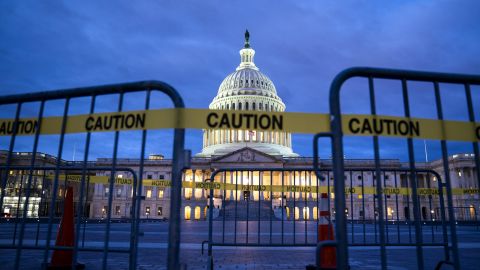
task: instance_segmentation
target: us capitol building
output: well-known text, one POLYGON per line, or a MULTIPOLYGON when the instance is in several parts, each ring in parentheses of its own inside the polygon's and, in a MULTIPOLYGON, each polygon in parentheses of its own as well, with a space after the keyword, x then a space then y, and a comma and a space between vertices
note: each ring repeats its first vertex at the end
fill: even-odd
MULTIPOLYGON (((252 207, 258 207, 262 211, 251 211, 258 219, 272 214, 276 219, 299 220, 317 220, 317 194, 307 190, 315 190, 319 186, 329 186, 333 189, 333 177, 331 173, 325 173, 321 182, 309 168, 312 168, 313 158, 301 157, 292 150, 291 133, 281 132, 238 130, 203 130, 203 150, 192 158, 191 169, 186 170, 183 175, 183 182, 204 182, 217 169, 227 168, 231 170, 222 174, 215 180, 226 184, 296 186, 305 188, 284 191, 238 190, 225 190, 215 189, 214 194, 214 217, 228 215, 228 210, 232 208, 232 201, 240 209, 250 203, 252 207), (270 171, 263 172, 253 171, 235 171, 234 168, 260 168, 271 169, 290 169, 286 172, 270 171)), ((249 35, 247 30, 244 47, 240 51, 240 65, 224 79, 210 105, 209 109, 285 112, 286 106, 278 94, 274 84, 254 63, 255 50, 249 44, 249 35)), ((114 190, 110 191, 107 184, 96 183, 89 186, 88 191, 85 215, 91 218, 100 219, 106 217, 109 192, 113 192, 112 218, 130 218, 132 189, 131 185, 115 185, 114 190)), ((141 206, 141 218, 158 219, 168 219, 169 215, 170 190, 168 186, 145 185, 142 190, 145 198, 141 206)), ((478 188, 473 155, 469 154, 450 155, 450 172, 453 188, 478 188)), ((199 188, 182 188, 182 217, 186 220, 206 220, 210 190, 199 188)), ((376 214, 374 199, 374 195, 347 194, 347 215, 353 219, 373 219, 376 214)), ((160 155, 151 155, 144 163, 143 180, 170 180, 172 161, 160 155)), ((389 195, 385 198, 386 204, 385 211, 388 219, 398 217, 402 220, 409 219, 413 216, 411 197, 400 195, 389 195)), ((454 204, 458 209, 456 218, 470 220, 477 217, 479 202, 478 193, 468 195, 454 196, 454 204)), ((346 186, 358 186, 373 187, 374 178, 371 172, 355 171, 351 173, 346 171, 345 176, 346 186)), ((422 220, 435 220, 438 216, 439 202, 426 194, 420 198, 422 220)), ((43 199, 41 189, 33 193, 28 213, 30 217, 45 216, 48 210, 48 199, 43 199)), ((405 176, 387 172, 383 177, 384 185, 388 187, 408 187, 409 181, 405 176)), ((345 159, 345 165, 347 169, 364 168, 374 168, 374 160, 345 159)), ((421 174, 418 179, 418 188, 437 188, 437 179, 431 175, 421 174)), ((15 187, 11 186, 11 196, 6 195, 3 212, 14 215, 17 204, 7 201, 15 195, 15 187)), ((117 167, 128 167, 138 172, 140 161, 135 159, 121 159, 117 160, 117 167)), ((382 168, 390 169, 404 168, 408 165, 396 159, 381 161, 382 168)), ((418 167, 432 169, 443 175, 442 161, 418 164, 418 167)), ((28 153, 15 153, 14 163, 21 164, 30 160, 28 153)), ((55 157, 44 154, 38 154, 42 164, 55 164, 55 157)), ((98 158, 95 162, 95 166, 111 166, 112 158, 98 158)), ((320 160, 320 167, 331 170, 331 160, 320 160)), ((118 171, 116 178, 131 178, 132 176, 118 171)), ((96 176, 109 176, 110 171, 98 172, 96 176)), ((239 210, 237 219, 245 218, 245 213, 239 210)), ((7 152, 3 151, 0 155, 0 163, 5 157, 7 152)), ((333 193, 331 193, 331 209, 334 213, 333 193)), ((57 206, 56 214, 61 215, 61 206, 57 206)), ((65 190, 61 180, 59 194, 65 190)))

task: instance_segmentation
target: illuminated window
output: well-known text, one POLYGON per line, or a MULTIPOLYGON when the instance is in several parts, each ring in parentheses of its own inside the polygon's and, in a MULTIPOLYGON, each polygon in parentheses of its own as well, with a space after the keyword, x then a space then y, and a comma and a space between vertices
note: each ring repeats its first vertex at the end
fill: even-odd
POLYGON ((149 198, 151 198, 152 192, 152 190, 151 189, 147 189, 146 193, 146 197, 149 198))
POLYGON ((150 214, 150 206, 146 206, 145 211, 145 213, 148 217, 150 214))
POLYGON ((122 188, 117 188, 117 197, 121 197, 122 192, 122 188))
POLYGON ((309 220, 309 207, 303 207, 303 219, 305 220, 309 220))
POLYGON ((299 214, 300 216, 299 209, 300 208, 296 207, 294 209, 295 214, 294 212, 294 219, 297 220, 299 219, 299 214))
POLYGON ((192 188, 186 188, 184 189, 185 193, 185 199, 190 200, 192 196, 192 188))
POLYGON ((161 207, 157 207, 157 216, 162 216, 163 214, 163 208, 161 207))
POLYGON ((394 210, 393 211, 391 207, 387 207, 387 215, 391 217, 393 216, 394 210))
POLYGON ((116 215, 120 215, 120 206, 117 205, 115 208, 115 213, 116 215))
POLYGON ((313 207, 313 219, 316 220, 318 219, 318 209, 315 205, 315 207, 313 207))
POLYGON ((185 209, 185 220, 190 220, 191 216, 191 208, 190 206, 186 206, 185 209))
POLYGON ((158 198, 160 198, 160 199, 164 197, 164 190, 158 190, 158 198))
POLYGON ((195 220, 199 220, 201 216, 201 209, 198 205, 196 208, 195 206, 195 220))

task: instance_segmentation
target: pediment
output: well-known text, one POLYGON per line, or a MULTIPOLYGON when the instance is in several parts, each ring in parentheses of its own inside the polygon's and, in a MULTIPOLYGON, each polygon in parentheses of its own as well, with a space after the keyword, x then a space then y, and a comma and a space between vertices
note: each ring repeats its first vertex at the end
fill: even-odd
POLYGON ((276 162, 279 161, 279 158, 248 147, 245 147, 222 156, 215 157, 211 160, 215 162, 226 163, 239 163, 237 162, 243 163, 247 162, 260 163, 276 162))

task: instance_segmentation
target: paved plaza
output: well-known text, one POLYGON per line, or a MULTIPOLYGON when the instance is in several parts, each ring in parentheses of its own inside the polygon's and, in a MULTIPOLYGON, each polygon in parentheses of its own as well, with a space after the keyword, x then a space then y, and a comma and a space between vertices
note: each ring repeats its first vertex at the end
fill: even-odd
MULTIPOLYGON (((315 259, 314 252, 315 248, 311 246, 285 247, 252 247, 214 246, 213 253, 215 269, 305 269, 305 265, 314 263, 315 259)), ((139 242, 138 269, 165 269, 168 228, 168 222, 153 222, 151 223, 141 223, 141 229, 144 233, 139 242)), ((183 222, 182 229, 181 262, 187 265, 187 269, 205 269, 207 260, 206 249, 203 256, 201 242, 208 239, 208 223, 204 221, 183 222)), ((477 269, 480 262, 480 228, 472 226, 457 226, 462 269, 477 269)), ((281 244, 281 222, 275 220, 272 224, 272 233, 270 237, 270 222, 261 222, 259 231, 257 222, 249 222, 248 235, 249 243, 267 243, 281 244)), ((353 269, 379 269, 379 249, 375 246, 351 246, 350 251, 350 264, 353 269)), ((415 247, 401 246, 387 248, 389 269, 416 269, 415 247)), ((246 222, 238 222, 236 234, 232 223, 225 223, 225 234, 223 234, 223 224, 215 221, 214 232, 214 242, 234 243, 235 239, 240 244, 246 244, 246 222)), ((112 223, 111 228, 110 247, 117 249, 129 249, 130 223, 112 223)), ((300 245, 304 244, 311 245, 315 243, 315 232, 316 222, 297 222, 295 229, 295 244, 300 245)), ((89 223, 85 230, 85 247, 103 247, 105 224, 99 223, 89 223)), ((375 230, 373 225, 356 224, 349 227, 349 233, 353 232, 353 243, 358 244, 366 243, 373 244, 375 240, 375 230)), ((415 239, 414 228, 403 224, 398 226, 390 224, 388 230, 388 240, 395 244, 400 238, 400 243, 407 243, 415 239)), ((34 245, 38 236, 38 243, 41 245, 45 238, 47 227, 43 224, 27 224, 24 243, 28 245, 34 245)), ((42 250, 22 250, 21 269, 39 269, 43 254, 42 250)), ((443 249, 439 246, 424 247, 426 269, 433 269, 438 261, 443 258, 443 249)), ((102 252, 79 252, 79 260, 85 263, 88 269, 101 269, 102 252)), ((111 252, 108 256, 108 269, 126 269, 128 265, 128 254, 111 252)), ((425 243, 441 243, 441 226, 433 227, 425 225, 422 230, 425 243)), ((0 227, 0 245, 11 244, 15 229, 14 224, 2 223, 0 227)), ((15 250, 1 249, 0 260, 1 269, 12 269, 15 250)), ((284 222, 283 243, 292 244, 294 239, 292 222, 284 222)), ((352 240, 352 235, 349 234, 350 243, 352 240)), ((56 236, 54 231, 52 239, 56 236)))

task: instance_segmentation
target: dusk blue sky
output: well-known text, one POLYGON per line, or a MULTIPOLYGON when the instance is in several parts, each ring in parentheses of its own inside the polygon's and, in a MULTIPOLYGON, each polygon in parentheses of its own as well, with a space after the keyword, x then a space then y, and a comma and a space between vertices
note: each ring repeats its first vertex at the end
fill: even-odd
MULTIPOLYGON (((37 91, 154 79, 166 82, 175 87, 183 97, 188 108, 207 108, 222 81, 239 63, 239 50, 243 45, 243 33, 248 27, 252 47, 256 50, 255 63, 274 83, 289 112, 314 112, 325 113, 329 111, 328 96, 330 83, 338 72, 353 66, 368 66, 459 73, 480 74, 480 2, 476 1, 134 1, 1 1, 0 7, 0 95, 20 94, 37 91)), ((399 82, 378 81, 377 92, 378 114, 404 115, 399 82)), ((368 90, 364 80, 354 80, 346 84, 342 96, 342 110, 346 113, 369 113, 368 90)), ((412 115, 418 117, 436 117, 432 85, 411 83, 411 97, 412 115)), ((442 97, 446 119, 467 120, 464 89, 458 86, 442 85, 442 97)), ((372 158, 371 139, 355 137, 345 139, 345 151, 347 158, 372 158)), ((147 153, 162 153, 170 156, 171 132, 149 131, 147 153)), ((406 139, 381 139, 381 157, 407 159, 406 139)), ((138 158, 140 131, 120 135, 120 156, 138 158)), ((94 134, 91 158, 111 156, 113 134, 94 134)), ((85 134, 67 135, 63 158, 72 159, 75 148, 75 159, 81 159, 84 146, 85 134)), ((312 156, 312 135, 294 135, 293 150, 303 156, 312 156)), ((42 136, 39 151, 57 155, 58 136, 42 136)), ((187 147, 197 154, 201 149, 201 131, 187 130, 187 147)), ((118 97, 104 97, 97 102, 96 112, 116 110, 118 97)), ((143 108, 143 95, 126 95, 125 110, 143 108)), ((88 98, 72 102, 71 114, 88 113, 88 98)), ((471 143, 449 143, 449 153, 472 152, 471 143)), ((429 159, 439 158, 439 142, 426 141, 429 159)), ((62 112, 63 101, 47 103, 47 115, 58 115, 62 112)), ((32 138, 17 139, 15 151, 31 151, 32 138)), ((480 88, 474 87, 472 91, 477 121, 480 117, 480 88)), ((425 160, 423 140, 415 140, 416 160, 425 160)), ((151 101, 154 109, 169 105, 165 98, 158 95, 151 101)), ((21 116, 34 116, 39 104, 27 104, 21 116)), ((322 141, 320 152, 323 159, 331 156, 328 141, 322 141)), ((15 107, 5 106, 0 109, 1 117, 12 117, 15 107)), ((0 149, 8 149, 8 138, 0 138, 0 149)))

